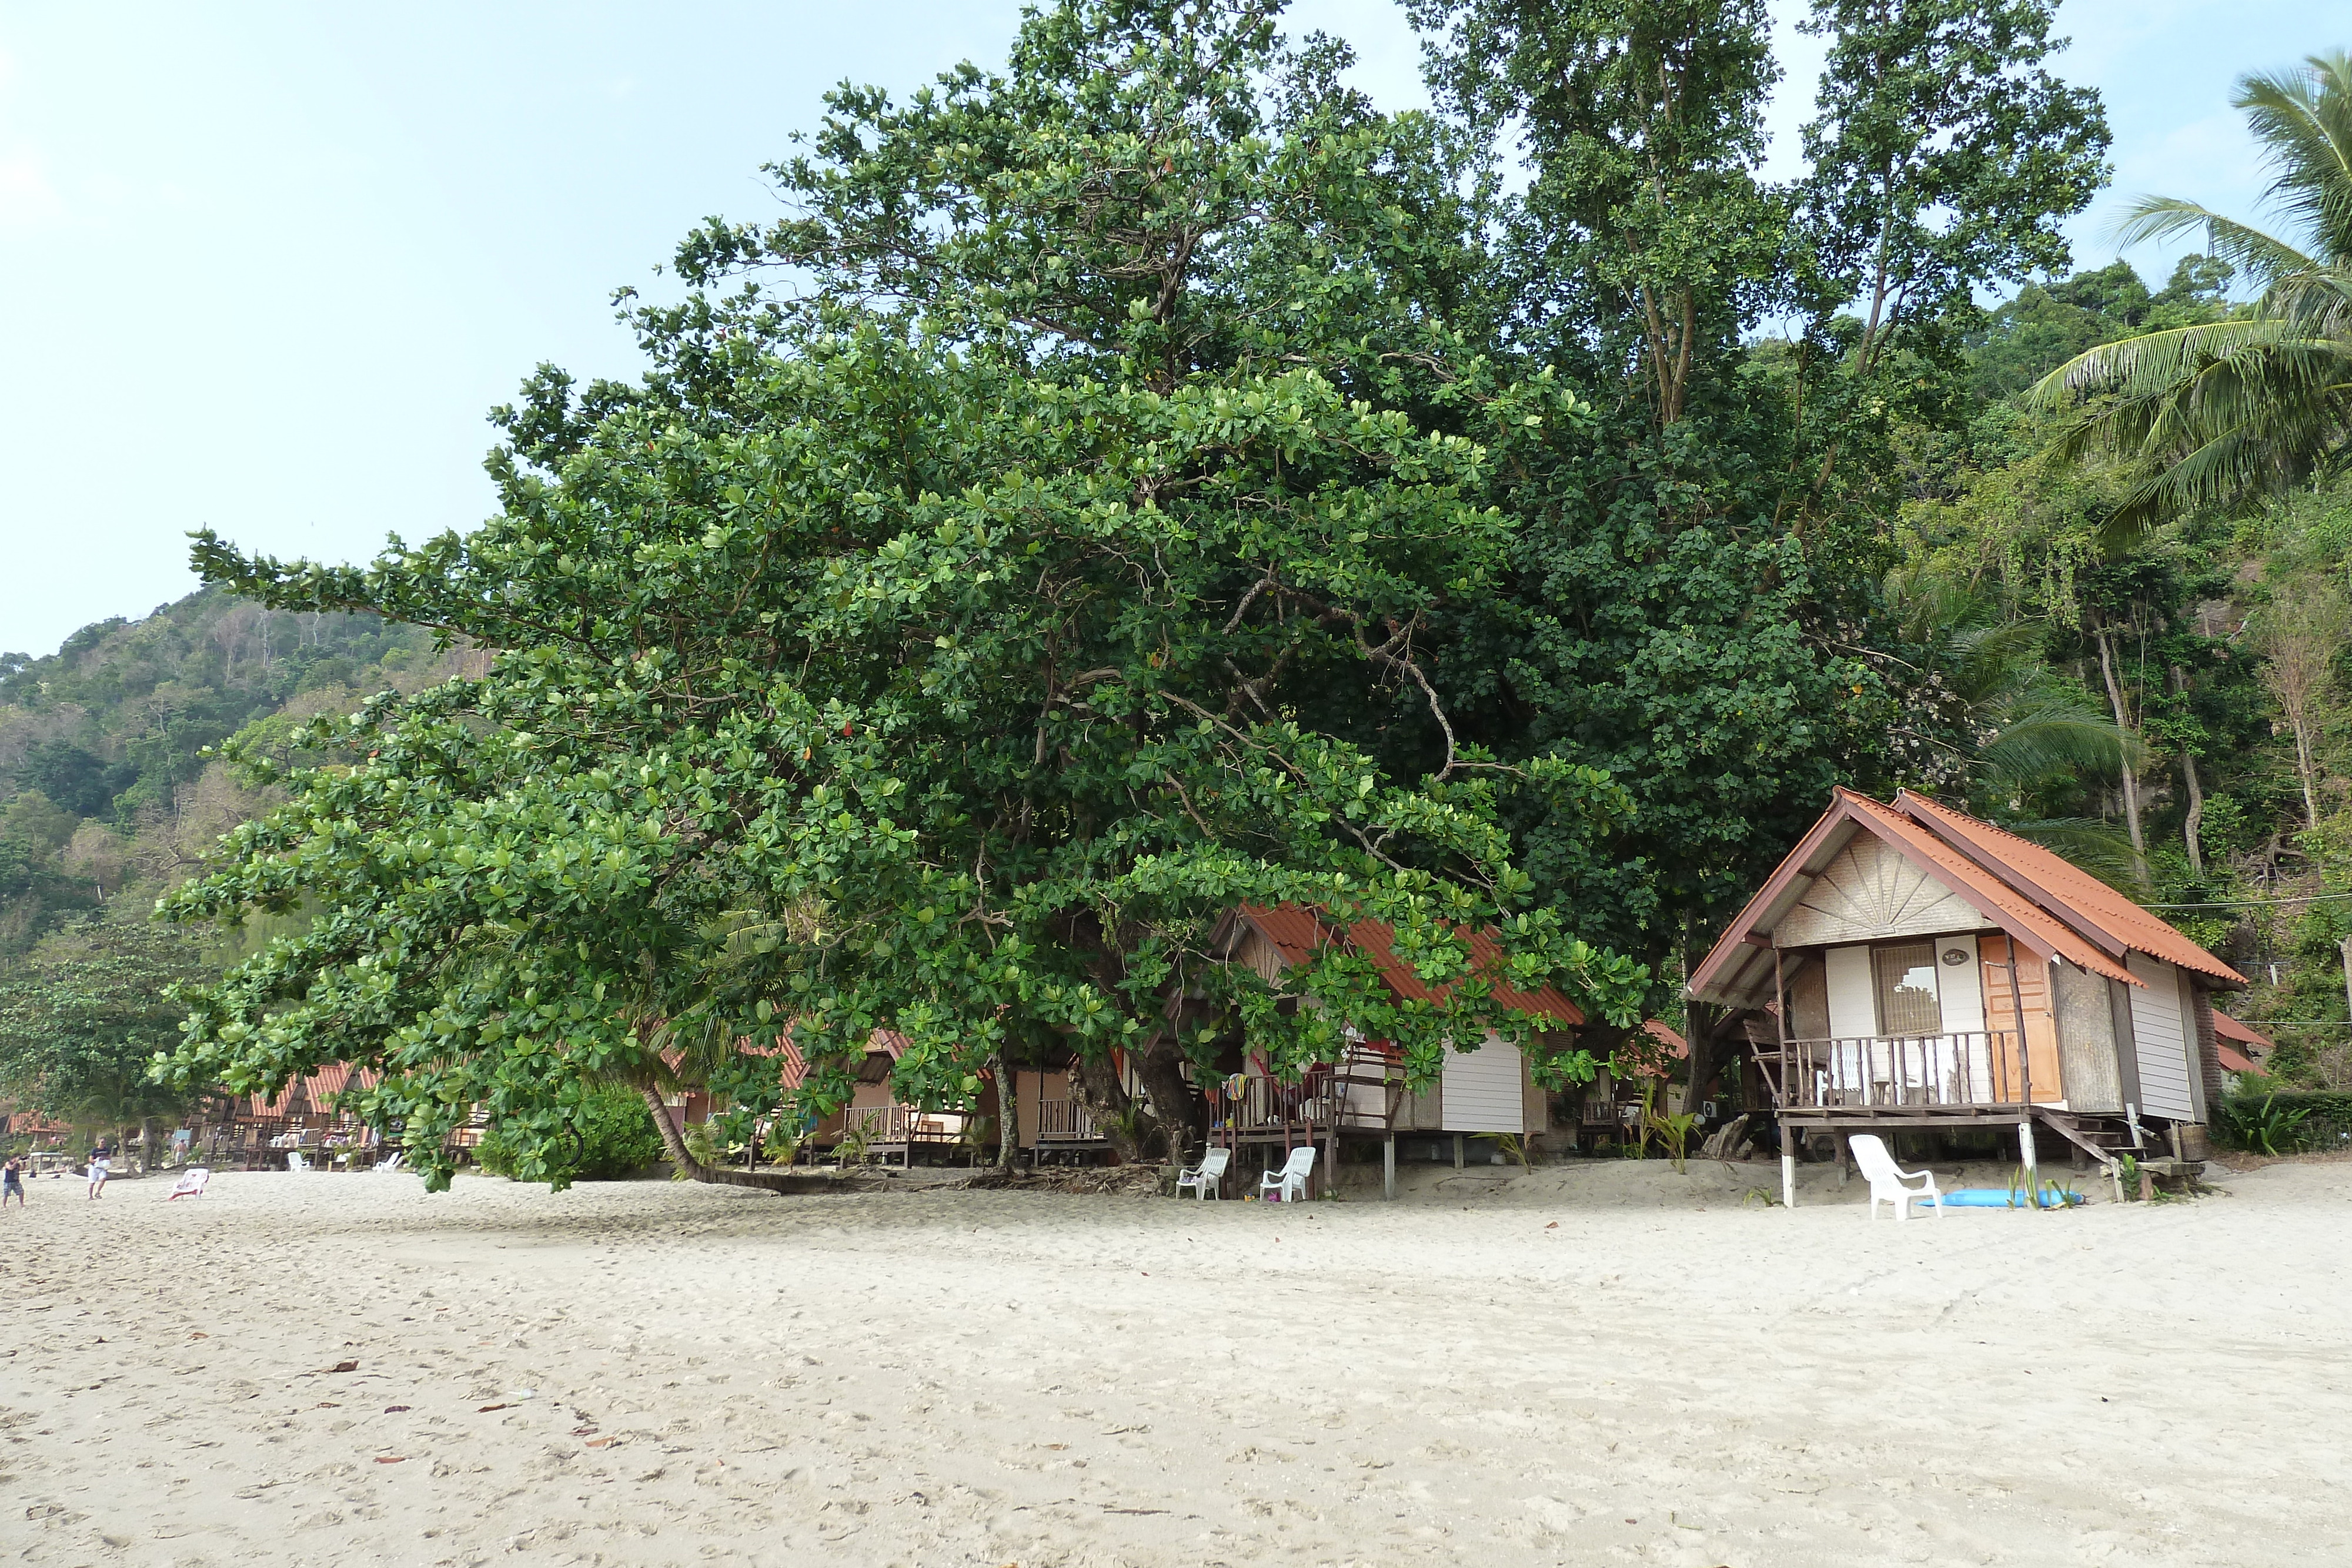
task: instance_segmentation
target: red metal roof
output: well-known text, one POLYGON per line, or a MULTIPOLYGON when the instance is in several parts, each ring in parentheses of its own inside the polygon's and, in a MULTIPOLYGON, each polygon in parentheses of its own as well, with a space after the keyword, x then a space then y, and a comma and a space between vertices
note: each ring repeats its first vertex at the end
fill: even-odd
MULTIPOLYGON (((1335 928, 1317 913, 1294 903, 1271 907, 1244 904, 1239 912, 1276 946, 1288 964, 1301 963, 1315 950, 1339 938, 1335 928)), ((1375 963, 1384 982, 1400 997, 1411 999, 1442 1000, 1443 990, 1428 986, 1410 963, 1393 953, 1394 930, 1387 923, 1368 919, 1356 923, 1346 935, 1350 946, 1375 963)), ((1572 1027, 1585 1022, 1581 1010, 1549 984, 1527 992, 1496 981, 1491 994, 1500 1005, 1551 1019, 1572 1027)), ((1474 967, 1484 974, 1507 973, 1507 956, 1491 930, 1465 930, 1474 967)))
POLYGON ((2260 1071, 2256 1063, 2230 1045, 2216 1040, 2216 1053, 2220 1065, 2226 1071, 2245 1073, 2256 1072, 2260 1071))
POLYGON ((371 1069, 355 1069, 346 1062, 327 1063, 292 1080, 275 1097, 256 1093, 247 1097, 250 1113, 257 1116, 282 1117, 292 1113, 291 1107, 298 1088, 312 1113, 330 1112, 329 1098, 352 1088, 364 1089, 373 1086, 379 1076, 371 1069))
POLYGON ((2217 1034, 2222 1038, 2267 1051, 2274 1048, 2274 1041, 2242 1021, 2216 1009, 2213 1015, 2217 1034))
POLYGON ((2075 924, 2097 927, 2128 947, 2166 962, 2239 986, 2247 978, 2159 918, 2046 848, 1906 789, 1896 795, 1896 807, 1944 834, 1960 841, 1974 859, 1993 870, 2014 872, 2021 881, 2038 885, 2046 901, 2058 903, 2075 924))

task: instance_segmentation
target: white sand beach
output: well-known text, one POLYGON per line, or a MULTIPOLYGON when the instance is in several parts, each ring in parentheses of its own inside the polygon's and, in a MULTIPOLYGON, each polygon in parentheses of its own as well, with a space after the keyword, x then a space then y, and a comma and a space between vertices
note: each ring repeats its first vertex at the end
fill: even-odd
POLYGON ((1813 1168, 1795 1213, 1740 1203, 1774 1168, 1652 1166, 1417 1172, 1409 1199, 1268 1207, 992 1192, 795 1197, 654 1182, 584 1186, 561 1196, 479 1177, 431 1197, 412 1176, 223 1175, 201 1201, 165 1204, 163 1181, 121 1182, 88 1204, 78 1182, 38 1182, 30 1209, 0 1217, 0 1561, 40 1564, 724 1563, 1107 1568, 1116 1564, 1653 1563, 1741 1568, 1833 1563, 2319 1564, 2352 1562, 2351 1164, 2282 1164, 2228 1179, 2230 1197, 2046 1215, 1955 1211, 1941 1220, 1865 1223, 1862 1189, 1813 1168))

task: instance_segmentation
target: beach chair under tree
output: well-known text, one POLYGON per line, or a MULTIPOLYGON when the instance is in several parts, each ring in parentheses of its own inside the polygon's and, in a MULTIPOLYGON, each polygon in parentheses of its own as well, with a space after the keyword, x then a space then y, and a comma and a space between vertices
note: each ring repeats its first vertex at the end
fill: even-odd
POLYGON ((1220 1197, 1222 1181, 1231 1160, 1231 1150, 1221 1147, 1213 1147, 1205 1151, 1203 1159, 1197 1166, 1180 1172, 1176 1185, 1178 1197, 1188 1188, 1195 1191, 1197 1197, 1204 1201, 1220 1197))
POLYGON ((1307 1181, 1314 1165, 1317 1150, 1310 1143, 1293 1150, 1280 1171, 1265 1171, 1258 1192, 1261 1200, 1289 1202, 1301 1201, 1306 1197, 1307 1181))

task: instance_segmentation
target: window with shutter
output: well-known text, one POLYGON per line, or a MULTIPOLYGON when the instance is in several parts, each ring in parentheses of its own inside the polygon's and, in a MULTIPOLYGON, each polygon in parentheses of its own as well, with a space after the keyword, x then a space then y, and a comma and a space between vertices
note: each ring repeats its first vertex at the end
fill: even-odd
POLYGON ((1873 951, 1874 975, 1880 1030, 1885 1036, 1932 1036, 1942 1031, 1934 943, 1921 942, 1880 946, 1873 951))

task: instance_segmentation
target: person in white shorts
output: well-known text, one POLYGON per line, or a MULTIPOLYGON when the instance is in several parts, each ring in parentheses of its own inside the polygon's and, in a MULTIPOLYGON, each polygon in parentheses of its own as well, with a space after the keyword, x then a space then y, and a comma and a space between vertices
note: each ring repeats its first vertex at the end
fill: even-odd
POLYGON ((88 1187, 85 1197, 94 1199, 102 1197, 102 1190, 110 1172, 109 1156, 103 1152, 96 1152, 90 1158, 88 1168, 88 1187))

